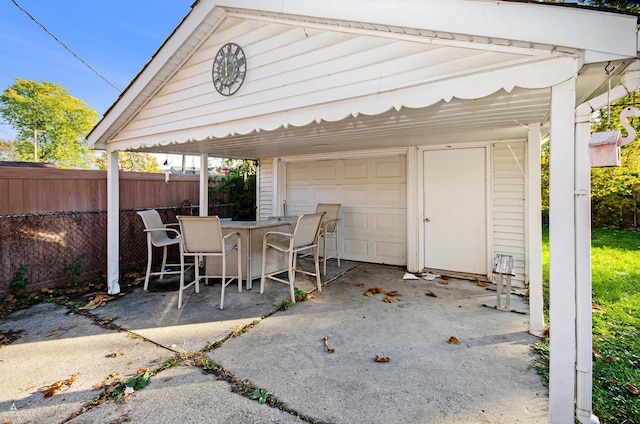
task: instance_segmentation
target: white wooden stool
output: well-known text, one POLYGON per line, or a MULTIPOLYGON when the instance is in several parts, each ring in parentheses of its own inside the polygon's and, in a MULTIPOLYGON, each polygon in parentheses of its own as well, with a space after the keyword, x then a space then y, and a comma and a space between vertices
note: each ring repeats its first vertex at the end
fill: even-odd
POLYGON ((513 270, 514 266, 514 261, 513 256, 504 254, 496 254, 493 267, 494 281, 496 285, 497 299, 496 309, 504 311, 510 311, 511 277, 516 275, 513 270), (505 300, 504 306, 502 306, 502 297, 503 289, 504 287, 505 300), (506 275, 506 288, 505 286, 504 281, 506 275))

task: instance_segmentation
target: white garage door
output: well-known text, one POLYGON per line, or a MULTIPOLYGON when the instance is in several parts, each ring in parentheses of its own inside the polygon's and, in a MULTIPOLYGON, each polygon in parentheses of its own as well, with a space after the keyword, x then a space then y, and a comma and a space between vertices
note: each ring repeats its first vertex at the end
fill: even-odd
POLYGON ((341 258, 359 261, 399 265, 406 265, 406 156, 401 156, 305 162, 290 162, 286 164, 286 182, 285 199, 288 215, 297 215, 314 211, 317 203, 342 203, 340 228, 341 242, 340 252, 341 258))

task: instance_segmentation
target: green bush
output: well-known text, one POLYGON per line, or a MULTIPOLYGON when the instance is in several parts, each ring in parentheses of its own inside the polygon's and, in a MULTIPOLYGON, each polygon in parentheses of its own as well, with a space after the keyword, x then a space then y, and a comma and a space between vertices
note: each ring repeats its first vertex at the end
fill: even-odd
POLYGON ((240 161, 242 162, 227 161, 233 166, 229 166, 229 175, 226 177, 220 177, 212 178, 211 181, 217 184, 209 189, 209 193, 210 205, 221 204, 231 204, 231 209, 232 219, 237 220, 246 220, 251 221, 256 219, 256 163, 253 161, 240 161))

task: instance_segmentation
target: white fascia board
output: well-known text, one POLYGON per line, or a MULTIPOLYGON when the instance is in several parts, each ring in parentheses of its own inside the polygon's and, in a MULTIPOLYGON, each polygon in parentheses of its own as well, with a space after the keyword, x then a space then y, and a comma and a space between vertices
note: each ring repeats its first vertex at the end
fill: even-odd
POLYGON ((554 5, 478 0, 351 0, 347 2, 343 0, 218 0, 218 4, 224 7, 250 9, 268 12, 307 16, 421 29, 439 32, 462 34, 568 47, 597 52, 600 59, 611 60, 622 57, 635 57, 637 53, 637 17, 629 15, 554 5))

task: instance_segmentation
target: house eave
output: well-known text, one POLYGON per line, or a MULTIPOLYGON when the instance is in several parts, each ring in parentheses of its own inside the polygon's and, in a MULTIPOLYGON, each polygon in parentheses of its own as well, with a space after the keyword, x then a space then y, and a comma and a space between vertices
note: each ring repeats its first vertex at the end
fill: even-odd
MULTIPOLYGON (((637 42, 629 42, 629 31, 635 31, 637 18, 628 15, 569 8, 545 7, 539 4, 468 0, 436 0, 429 2, 410 0, 392 2, 358 0, 346 4, 338 0, 328 0, 329 4, 286 0, 202 0, 195 3, 192 10, 88 136, 90 146, 95 149, 115 150, 132 147, 117 134, 130 123, 148 102, 210 35, 223 20, 230 16, 330 29, 336 31, 375 35, 396 39, 469 48, 474 46, 489 51, 500 51, 535 56, 578 56, 582 64, 633 57, 637 54, 637 42), (572 28, 578 27, 584 29, 580 35, 552 22, 568 19, 571 12, 572 28), (612 39, 626 40, 626 43, 611 43, 612 39), (539 31, 544 27, 552 27, 554 31, 539 31), (445 18, 457 12, 456 20, 445 18), (522 16, 527 16, 526 25, 522 25, 522 16), (462 5, 465 11, 463 17, 459 12, 462 5)), ((270 128, 260 125, 250 125, 244 120, 227 121, 224 126, 229 128, 222 131, 219 125, 210 126, 209 130, 219 128, 213 132, 187 135, 182 138, 144 144, 141 148, 210 137, 223 137, 286 126, 327 119, 323 117, 312 116, 293 122, 273 121, 270 128)), ((425 105, 398 104, 391 103, 378 107, 377 114, 392 107, 419 107, 425 105)), ((350 114, 373 113, 352 108, 350 114)), ((454 97, 456 93, 443 95, 444 99, 454 97)), ((503 86, 508 92, 510 87, 503 86)))

